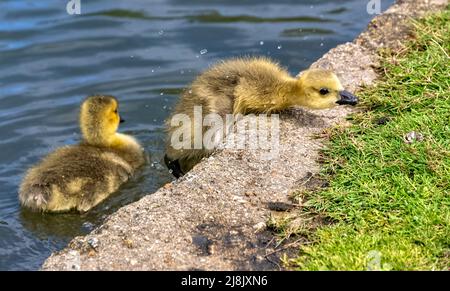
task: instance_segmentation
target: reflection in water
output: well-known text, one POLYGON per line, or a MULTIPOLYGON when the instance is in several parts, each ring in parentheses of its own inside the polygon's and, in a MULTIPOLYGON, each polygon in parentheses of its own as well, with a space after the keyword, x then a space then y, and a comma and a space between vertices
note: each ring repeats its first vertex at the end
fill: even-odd
MULTIPOLYGON (((37 1, 0 1, 0 8, 0 152, 0 270, 36 269, 51 252, 60 249, 73 237, 87 233, 120 207, 151 193, 172 179, 162 163, 164 140, 163 122, 181 91, 198 73, 220 59, 245 55, 264 55, 273 57, 295 74, 337 44, 353 39, 367 24, 371 16, 367 14, 365 1, 349 0, 337 3, 321 0, 281 0, 276 2, 265 0, 232 1, 220 0, 157 0, 149 2, 144 0, 114 1, 95 0, 82 2, 82 15, 70 17, 65 10, 65 4, 58 0, 37 1), (110 94, 118 97, 121 103, 121 114, 127 121, 120 131, 136 136, 148 152, 150 161, 135 180, 128 183, 115 195, 88 213, 55 215, 35 213, 20 209, 17 196, 17 188, 26 169, 52 150, 63 145, 77 143, 80 138, 77 122, 78 107, 83 97, 95 93, 110 94)), ((383 5, 389 5, 393 1, 382 1, 383 5)))

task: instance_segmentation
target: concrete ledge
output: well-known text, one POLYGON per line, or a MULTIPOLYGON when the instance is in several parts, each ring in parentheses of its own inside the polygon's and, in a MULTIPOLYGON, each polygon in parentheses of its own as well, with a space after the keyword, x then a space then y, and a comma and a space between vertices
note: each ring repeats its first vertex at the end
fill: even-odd
MULTIPOLYGON (((223 150, 204 160, 183 178, 166 186, 134 203, 122 208, 110 216, 105 223, 86 236, 76 238, 62 251, 52 254, 43 265, 42 270, 190 270, 194 269, 213 270, 257 270, 278 269, 278 258, 271 234, 265 227, 273 205, 280 205, 284 208, 290 208, 289 193, 307 183, 312 173, 319 172, 318 151, 322 146, 321 140, 311 137, 325 128, 342 121, 351 109, 346 107, 316 112, 293 110, 282 115, 280 125, 280 158, 269 162, 261 159, 261 150, 223 150)), ((394 5, 387 11, 373 20, 368 29, 353 42, 338 46, 312 65, 336 70, 347 89, 355 91, 362 85, 371 85, 377 78, 376 69, 378 62, 376 51, 382 47, 398 48, 409 35, 409 28, 406 24, 407 17, 418 17, 429 11, 433 11, 446 7, 448 0, 404 0, 394 5)))

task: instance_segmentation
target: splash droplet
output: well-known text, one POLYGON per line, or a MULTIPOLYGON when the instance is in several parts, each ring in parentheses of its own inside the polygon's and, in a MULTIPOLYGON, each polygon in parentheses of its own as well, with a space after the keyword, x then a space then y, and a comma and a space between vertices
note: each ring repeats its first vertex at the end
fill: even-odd
POLYGON ((259 43, 261 46, 264 45, 264 41, 260 41, 259 43))
POLYGON ((207 53, 209 51, 206 49, 202 49, 200 52, 201 55, 203 55, 207 53))
POLYGON ((282 45, 278 45, 277 48, 278 50, 282 49, 282 45))

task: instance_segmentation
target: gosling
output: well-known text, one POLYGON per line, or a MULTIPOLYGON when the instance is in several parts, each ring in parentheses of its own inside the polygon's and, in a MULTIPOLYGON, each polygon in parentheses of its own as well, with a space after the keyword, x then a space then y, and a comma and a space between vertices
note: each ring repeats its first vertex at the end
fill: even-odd
MULTIPOLYGON (((168 135, 164 160, 167 166, 174 176, 178 178, 187 172, 204 157, 210 155, 213 151, 204 149, 176 149, 171 146, 171 135, 177 130, 177 126, 171 124, 172 117, 177 114, 186 114, 193 120, 194 106, 201 106, 203 116, 213 112, 224 118, 227 114, 272 113, 281 111, 293 106, 301 106, 313 109, 322 109, 331 108, 337 105, 356 105, 358 101, 357 97, 344 89, 338 78, 332 71, 320 69, 311 69, 306 71, 298 78, 293 77, 276 63, 267 58, 261 57, 254 58, 239 58, 224 61, 212 67, 200 75, 182 95, 171 116, 166 123, 168 135)), ((194 144, 194 135, 191 134, 191 145, 194 144)))
POLYGON ((119 116, 117 99, 112 96, 97 95, 87 97, 80 107, 80 126, 82 134, 82 141, 77 145, 61 147, 43 159, 40 163, 28 170, 19 190, 19 198, 21 205, 34 211, 49 212, 65 212, 73 210, 80 212, 86 212, 101 202, 118 189, 120 185, 127 181, 146 160, 143 148, 133 137, 117 132, 119 124, 123 121, 119 116))

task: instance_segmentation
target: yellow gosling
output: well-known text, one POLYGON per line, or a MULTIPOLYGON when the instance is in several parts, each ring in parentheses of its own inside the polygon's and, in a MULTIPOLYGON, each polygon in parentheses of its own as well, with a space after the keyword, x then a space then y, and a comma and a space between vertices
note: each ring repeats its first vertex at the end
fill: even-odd
MULTIPOLYGON (((337 105, 357 105, 358 99, 349 92, 345 91, 338 78, 332 71, 320 69, 307 70, 298 78, 293 77, 276 63, 267 58, 261 57, 254 58, 240 58, 223 61, 210 68, 200 75, 182 95, 167 123, 168 136, 166 146, 165 163, 176 177, 180 177, 188 171, 203 158, 211 154, 212 150, 200 149, 174 149, 171 144, 171 136, 178 128, 171 125, 171 117, 177 114, 187 114, 193 121, 194 106, 202 106, 202 116, 215 112, 224 118, 227 114, 271 113, 281 111, 293 106, 301 106, 313 109, 322 109, 331 108, 337 105)), ((192 145, 195 135, 191 135, 192 145)))
POLYGON ((19 190, 19 199, 23 207, 42 212, 66 212, 72 210, 76 210, 80 212, 85 212, 97 205, 113 193, 134 174, 139 167, 145 163, 146 159, 143 149, 133 137, 118 133, 117 130, 121 121, 118 110, 118 100, 112 96, 95 95, 85 99, 81 106, 80 115, 80 124, 83 140, 77 145, 61 147, 46 157, 38 164, 28 170, 19 190))

